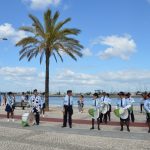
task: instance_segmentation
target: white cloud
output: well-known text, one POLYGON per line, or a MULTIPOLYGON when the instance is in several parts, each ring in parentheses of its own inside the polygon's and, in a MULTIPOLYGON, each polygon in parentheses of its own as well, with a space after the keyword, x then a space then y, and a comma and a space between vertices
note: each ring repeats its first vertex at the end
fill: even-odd
POLYGON ((3 23, 5 24, 0 25, 0 37, 3 38, 3 37, 7 38, 13 42, 14 43, 15 43, 21 39, 27 36, 25 32, 23 31, 19 31, 15 29, 12 25, 8 23, 3 23))
POLYGON ((92 51, 88 48, 87 48, 83 50, 82 53, 84 56, 92 56, 92 51))
MULTIPOLYGON (((50 91, 54 92, 55 91, 59 91, 64 92, 68 89, 72 89, 75 92, 83 92, 92 91, 92 92, 97 89, 100 89, 108 91, 130 91, 145 90, 150 89, 150 70, 126 70, 114 71, 100 72, 96 74, 91 74, 79 72, 71 71, 73 70, 63 69, 54 74, 50 74, 50 91)), ((45 77, 45 73, 41 71, 36 70, 35 68, 15 67, 1 67, 0 70, 0 85, 3 85, 0 87, 0 91, 23 91, 32 90, 36 88, 41 91, 44 91, 45 77)))
POLYGON ((136 44, 135 42, 130 35, 119 36, 113 35, 112 36, 102 37, 95 40, 94 40, 92 44, 95 45, 99 44, 104 45, 109 47, 104 50, 105 51, 101 51, 98 53, 98 57, 99 55, 101 59, 106 59, 114 57, 118 57, 124 60, 128 60, 132 54, 136 52, 136 44))
POLYGON ((76 72, 67 69, 59 72, 58 73, 56 76, 55 81, 53 81, 57 87, 62 87, 62 89, 69 89, 70 87, 76 91, 80 92, 87 91, 93 91, 96 89, 100 89, 108 91, 114 90, 112 91, 118 91, 123 90, 128 91, 145 90, 148 88, 150 88, 150 70, 125 70, 110 72, 102 72, 95 74, 88 74, 76 72))
POLYGON ((29 6, 33 9, 44 9, 50 6, 51 5, 56 6, 60 4, 61 0, 24 0, 22 1, 26 3, 30 5, 29 6))
POLYGON ((0 70, 0 77, 1 79, 0 84, 3 85, 0 90, 3 91, 7 90, 8 91, 17 91, 30 90, 36 88, 41 89, 39 90, 43 89, 44 85, 44 78, 40 75, 44 74, 42 72, 38 72, 35 68, 15 67, 1 67, 0 70))

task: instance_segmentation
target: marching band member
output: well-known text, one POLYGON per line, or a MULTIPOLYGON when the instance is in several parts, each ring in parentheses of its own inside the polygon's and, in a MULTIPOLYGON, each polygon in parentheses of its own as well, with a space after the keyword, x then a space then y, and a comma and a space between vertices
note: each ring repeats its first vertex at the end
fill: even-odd
POLYGON ((11 112, 12 121, 14 122, 14 101, 15 103, 14 99, 15 100, 13 96, 13 93, 11 92, 9 92, 7 97, 6 98, 6 104, 5 104, 6 106, 5 110, 7 113, 7 118, 9 123, 9 116, 11 112))
MULTIPOLYGON (((109 106, 111 102, 110 98, 108 96, 110 95, 104 92, 102 93, 101 102, 103 103, 107 105, 108 105, 107 108, 108 109, 106 113, 104 114, 101 113, 100 116, 100 122, 103 122, 104 121, 106 125, 107 123, 107 117, 109 110, 109 106)), ((110 119, 110 118, 109 117, 109 119, 110 119)))
POLYGON ((148 127, 149 127, 148 133, 150 133, 150 94, 149 92, 148 97, 144 102, 144 108, 146 112, 147 118, 148 127))
MULTIPOLYGON (((93 104, 94 108, 97 112, 97 120, 98 130, 100 130, 100 114, 99 110, 100 106, 100 101, 99 97, 97 93, 94 93, 93 96, 93 104)), ((95 118, 92 118, 92 127, 90 128, 91 130, 95 128, 94 127, 95 118)))
POLYGON ((130 93, 127 93, 125 96, 125 97, 131 104, 131 108, 129 110, 129 120, 131 120, 133 123, 135 119, 133 109, 133 103, 135 102, 133 98, 132 98, 130 93), (132 119, 130 119, 130 118, 131 118, 132 119))
POLYGON ((142 93, 141 97, 142 95, 142 97, 140 105, 141 112, 142 114, 142 109, 144 105, 145 100, 147 100, 147 95, 149 94, 145 91, 146 92, 142 93))
POLYGON ((69 117, 68 121, 69 123, 69 127, 72 128, 72 122, 73 108, 73 103, 72 90, 68 90, 67 93, 67 94, 64 99, 63 104, 63 124, 62 128, 67 127, 67 115, 69 117))
POLYGON ((33 114, 34 112, 36 124, 39 125, 40 120, 40 116, 41 104, 41 98, 38 94, 37 90, 36 88, 33 92, 33 94, 30 98, 30 104, 32 108, 31 110, 33 114))
MULTIPOLYGON (((120 107, 124 109, 122 110, 126 110, 130 108, 131 106, 130 102, 128 101, 130 100, 125 99, 125 93, 123 92, 118 93, 119 97, 120 95, 120 100, 117 104, 117 107, 120 107)), ((124 123, 125 123, 127 127, 127 131, 130 132, 129 125, 129 114, 128 117, 126 119, 122 119, 120 116, 120 124, 121 128, 120 131, 123 131, 123 127, 124 123)))
POLYGON ((109 121, 111 121, 111 100, 109 94, 109 93, 106 94, 107 98, 109 107, 108 112, 107 111, 109 121))

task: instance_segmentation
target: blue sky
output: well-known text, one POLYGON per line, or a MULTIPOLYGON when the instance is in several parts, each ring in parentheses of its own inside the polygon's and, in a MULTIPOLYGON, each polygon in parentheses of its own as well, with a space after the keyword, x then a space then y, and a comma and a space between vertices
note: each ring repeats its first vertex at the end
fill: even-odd
POLYGON ((81 29, 81 34, 77 37, 84 46, 83 52, 84 57, 75 62, 65 55, 63 55, 65 61, 56 63, 53 58, 51 59, 50 74, 50 88, 51 92, 60 91, 65 91, 68 89, 73 89, 73 91, 78 92, 94 91, 96 89, 102 89, 108 91, 118 91, 123 90, 127 91, 146 90, 150 89, 150 64, 149 60, 150 50, 150 0, 80 0, 12 0, 1 0, 0 11, 0 37, 7 37, 9 41, 4 41, 0 40, 0 47, 1 51, 0 56, 0 72, 1 82, 0 91, 25 91, 37 88, 41 91, 44 91, 44 75, 45 68, 44 61, 40 66, 39 59, 34 59, 28 63, 25 59, 19 62, 19 48, 14 46, 16 41, 26 35, 26 33, 18 31, 18 28, 23 25, 31 25, 31 21, 28 15, 30 13, 38 17, 43 22, 43 13, 47 8, 51 8, 53 12, 59 10, 61 14, 60 17, 60 21, 70 16, 73 20, 65 26, 70 27, 75 27, 81 29))

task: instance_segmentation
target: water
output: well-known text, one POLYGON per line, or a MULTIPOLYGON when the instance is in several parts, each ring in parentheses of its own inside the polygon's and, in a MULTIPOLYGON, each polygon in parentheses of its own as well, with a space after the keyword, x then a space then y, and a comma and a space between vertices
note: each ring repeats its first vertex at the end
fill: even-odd
MULTIPOLYGON (((49 105, 61 106, 63 103, 63 97, 49 97, 49 105)), ((84 101, 84 105, 86 106, 90 106, 94 103, 92 103, 92 98, 88 97, 85 97, 84 101)), ((111 99, 112 106, 116 106, 116 104, 119 100, 120 99, 114 98, 111 99)), ((134 98, 135 102, 134 104, 135 106, 139 106, 140 104, 141 99, 139 98, 134 98)), ((74 97, 74 105, 77 105, 78 97, 74 97)), ((20 96, 16 96, 16 101, 18 102, 22 101, 21 100, 20 96)))

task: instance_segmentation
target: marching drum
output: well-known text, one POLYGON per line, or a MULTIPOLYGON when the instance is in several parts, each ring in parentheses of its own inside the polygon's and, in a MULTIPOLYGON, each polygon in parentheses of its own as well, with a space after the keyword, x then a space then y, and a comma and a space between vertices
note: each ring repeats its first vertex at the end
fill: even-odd
POLYGON ((90 108, 88 111, 89 115, 94 119, 100 118, 99 117, 99 109, 90 108))
POLYGON ((25 126, 30 126, 34 125, 35 121, 35 117, 33 113, 32 112, 28 113, 27 112, 23 114, 22 117, 22 124, 25 128, 25 126))
POLYGON ((127 119, 129 115, 128 110, 129 109, 124 109, 121 107, 119 108, 118 108, 114 110, 114 114, 118 117, 120 117, 122 119, 127 119))
POLYGON ((109 104, 103 103, 100 108, 100 112, 103 114, 105 114, 109 111, 110 107, 109 104))

